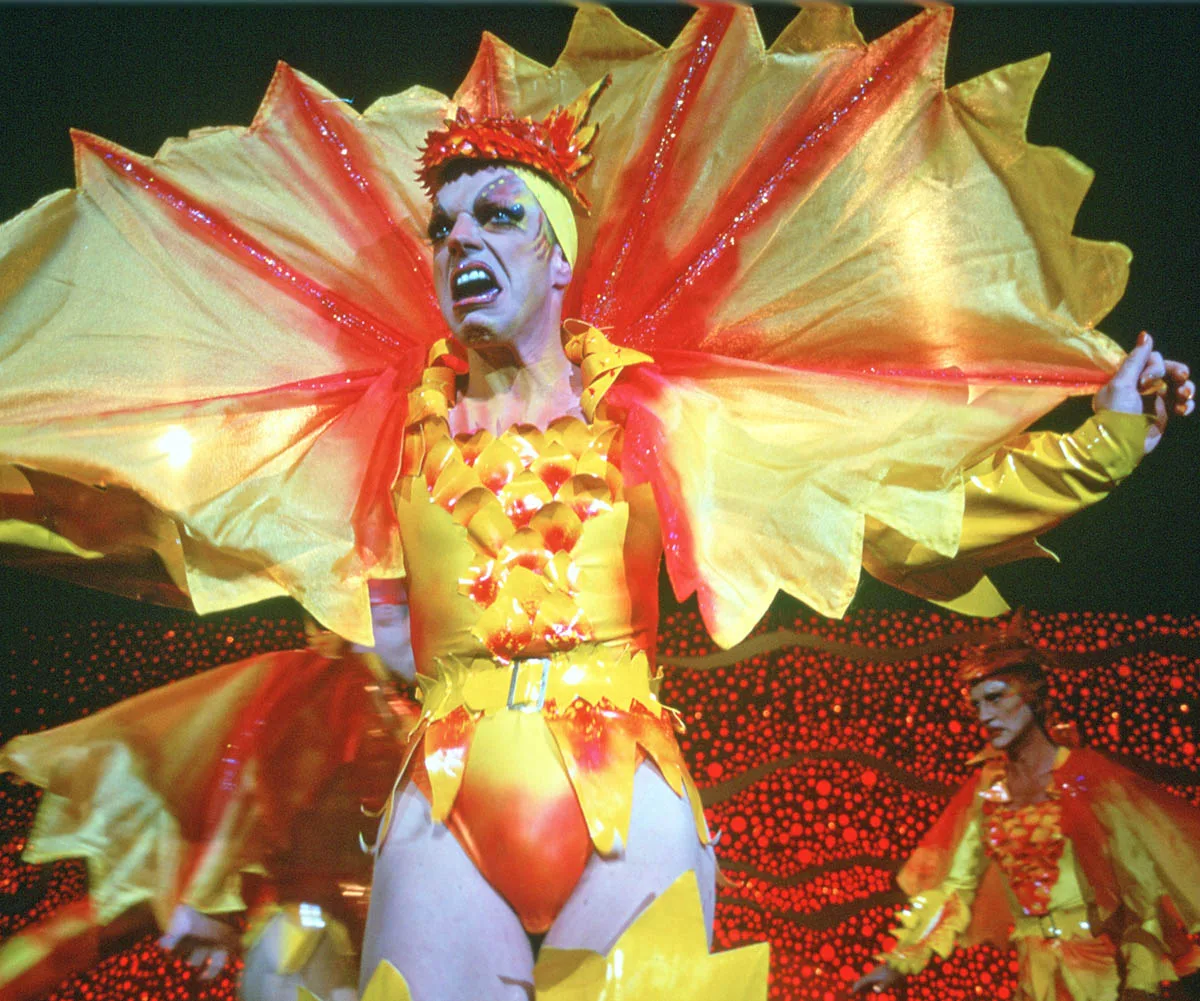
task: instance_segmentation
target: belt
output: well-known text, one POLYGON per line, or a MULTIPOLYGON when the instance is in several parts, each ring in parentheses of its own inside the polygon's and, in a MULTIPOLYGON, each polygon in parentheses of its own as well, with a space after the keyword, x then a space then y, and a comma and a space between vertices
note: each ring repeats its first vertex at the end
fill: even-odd
POLYGON ((1049 939, 1090 937, 1092 933, 1088 908, 1084 905, 1060 910, 1052 910, 1043 915, 1021 915, 1014 918, 1014 937, 1039 937, 1049 939))
POLYGON ((489 714, 507 710, 540 713, 549 699, 562 709, 579 697, 595 705, 604 698, 618 710, 627 710, 635 701, 658 716, 662 710, 657 698, 658 678, 651 675, 648 659, 643 651, 590 644, 544 657, 524 658, 505 665, 483 658, 468 660, 448 659, 437 661, 435 676, 419 676, 419 699, 423 702, 426 718, 439 719, 459 707, 489 714))

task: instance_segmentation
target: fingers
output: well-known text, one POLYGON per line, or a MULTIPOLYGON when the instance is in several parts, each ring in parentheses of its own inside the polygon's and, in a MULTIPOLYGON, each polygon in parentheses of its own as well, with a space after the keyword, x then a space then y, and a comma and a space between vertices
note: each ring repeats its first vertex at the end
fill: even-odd
POLYGON ((1154 405, 1159 418, 1188 416, 1195 411, 1196 388, 1188 364, 1165 357, 1154 348, 1153 337, 1142 331, 1136 344, 1110 381, 1113 392, 1136 386, 1137 393, 1157 395, 1165 406, 1154 405))
POLYGON ((1137 381, 1139 391, 1144 393, 1154 391, 1162 387, 1167 372, 1166 363, 1162 355, 1157 351, 1150 351, 1146 356, 1141 370, 1138 374, 1137 381))
POLYGON ((1136 345, 1129 353, 1109 382, 1114 384, 1131 386, 1141 383, 1141 375, 1147 361, 1154 352, 1153 347, 1153 339, 1147 332, 1143 331, 1139 335, 1136 345))
POLYGON ((1172 360, 1166 360, 1164 364, 1165 388, 1167 407, 1173 416, 1188 416, 1195 410, 1196 384, 1190 379, 1190 369, 1186 364, 1172 360))
POLYGON ((1188 381, 1190 376, 1190 368, 1184 363, 1173 360, 1166 360, 1165 365, 1166 373, 1169 380, 1172 384, 1181 385, 1188 381))
POLYGON ((221 947, 214 947, 210 944, 199 944, 193 940, 184 942, 176 951, 185 957, 185 962, 198 971, 198 978, 203 981, 212 981, 219 977, 229 962, 230 954, 228 949, 221 947))
POLYGON ((210 951, 206 960, 207 964, 200 974, 200 979, 204 981, 211 981, 216 979, 223 971, 229 960, 229 952, 221 947, 210 951))

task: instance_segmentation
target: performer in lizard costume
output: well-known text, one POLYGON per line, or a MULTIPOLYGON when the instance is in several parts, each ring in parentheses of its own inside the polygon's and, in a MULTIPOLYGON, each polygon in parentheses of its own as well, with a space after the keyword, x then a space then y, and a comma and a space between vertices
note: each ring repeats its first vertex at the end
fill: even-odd
POLYGON ((1200 969, 1200 954, 1187 935, 1200 929, 1200 810, 1079 744, 1071 727, 1050 723, 1044 654, 1019 626, 971 653, 956 677, 989 735, 990 747, 975 759, 983 765, 961 789, 898 876, 901 887, 912 896, 895 932, 897 943, 878 966, 855 984, 856 991, 888 989, 927 965, 935 953, 945 958, 957 946, 986 940, 1010 941, 1017 951, 1020 1001, 1128 1001, 1157 994, 1160 984, 1200 969))
POLYGON ((982 573, 989 564, 1035 553, 1034 535, 1110 491, 1158 438, 1139 393, 1150 392, 1161 418, 1193 408, 1186 367, 1162 360, 1146 337, 1128 358, 1093 328, 1123 288, 1127 251, 1069 236, 1087 171, 1062 154, 1024 143, 1024 115, 1043 63, 1019 64, 945 91, 940 76, 950 12, 929 10, 868 47, 843 9, 805 10, 767 53, 748 9, 701 9, 673 45, 663 50, 601 10, 581 11, 562 58, 546 70, 489 39, 453 102, 417 88, 358 114, 284 66, 250 129, 209 130, 143 159, 92 136, 77 136, 80 185, 7 224, 5 248, 24 276, 0 318, 9 353, 0 367, 0 456, 36 497, 49 479, 70 508, 106 488, 134 498, 149 546, 201 611, 289 592, 340 634, 366 639, 366 580, 406 574, 423 717, 381 831, 363 968, 418 998, 556 996, 618 976, 629 989, 711 997, 718 965, 746 997, 762 997, 759 952, 625 969, 585 958, 637 954, 632 936, 692 879, 699 934, 711 919, 712 861, 702 814, 653 683, 657 569, 663 556, 679 597, 695 593, 714 638, 731 645, 750 630, 779 589, 835 615, 851 601, 861 568, 919 594, 982 613, 1005 607, 982 573), (1101 413, 1073 435, 1010 438, 1068 393, 1097 391, 1101 413), (37 378, 48 360, 73 376, 69 394, 37 378), (120 331, 101 359, 80 331, 120 331), (604 148, 585 176, 597 124, 604 148), (576 233, 571 204, 593 211, 576 233), (538 975, 530 935, 544 937, 538 975))

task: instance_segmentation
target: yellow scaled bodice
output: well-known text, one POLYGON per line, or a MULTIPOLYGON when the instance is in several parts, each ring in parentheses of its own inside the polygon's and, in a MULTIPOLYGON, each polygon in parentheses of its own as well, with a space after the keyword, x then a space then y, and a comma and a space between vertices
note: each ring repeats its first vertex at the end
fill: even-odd
POLYGON ((438 347, 419 387, 411 394, 404 460, 396 500, 412 605, 412 640, 419 672, 435 676, 439 664, 468 663, 484 658, 500 663, 570 651, 583 643, 651 651, 657 617, 657 565, 661 549, 659 526, 649 487, 626 490, 621 471, 622 426, 604 413, 601 396, 621 366, 647 357, 614 347, 590 328, 575 338, 584 363, 584 408, 591 422, 570 416, 559 417, 543 429, 520 423, 497 436, 485 430, 452 436, 447 417, 454 402, 457 359, 448 347, 438 347), (609 364, 590 362, 599 353, 609 364))

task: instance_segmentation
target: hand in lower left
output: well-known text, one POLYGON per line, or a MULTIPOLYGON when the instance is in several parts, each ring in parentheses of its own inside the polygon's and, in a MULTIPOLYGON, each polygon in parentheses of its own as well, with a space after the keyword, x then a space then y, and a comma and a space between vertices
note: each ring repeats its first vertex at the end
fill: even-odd
POLYGON ((208 981, 216 979, 240 947, 240 936, 235 928, 220 918, 202 913, 186 905, 179 905, 172 914, 168 930, 159 940, 159 945, 183 958, 190 965, 199 971, 199 980, 208 981))

